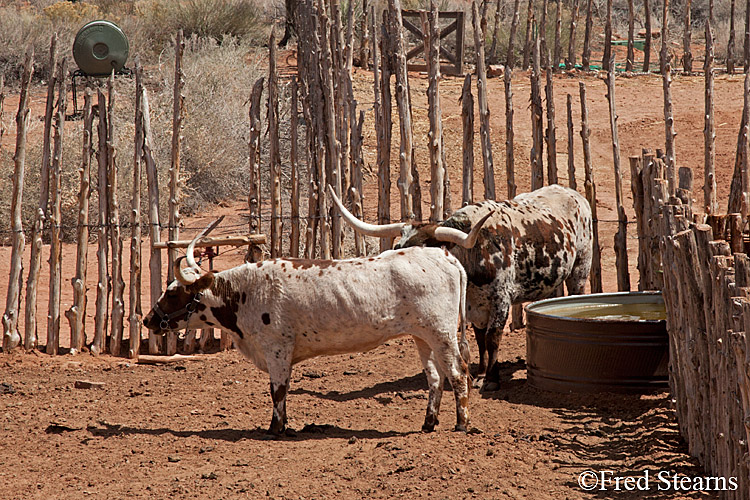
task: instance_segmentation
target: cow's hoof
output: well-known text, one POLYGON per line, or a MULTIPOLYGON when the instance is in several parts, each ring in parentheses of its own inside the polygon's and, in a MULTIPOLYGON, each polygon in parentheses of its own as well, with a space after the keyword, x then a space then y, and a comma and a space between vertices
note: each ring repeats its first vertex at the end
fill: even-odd
POLYGON ((425 423, 422 427, 422 432, 426 433, 430 433, 435 431, 435 425, 433 424, 429 424, 425 423))
POLYGON ((467 429, 466 425, 461 424, 457 424, 454 429, 454 433, 455 432, 467 433, 467 429))
POLYGON ((499 383, 494 381, 490 381, 485 379, 483 386, 482 384, 481 392, 494 392, 500 389, 500 387, 499 383))
POLYGON ((476 389, 480 389, 483 386, 484 382, 484 376, 478 376, 472 380, 472 387, 476 389))

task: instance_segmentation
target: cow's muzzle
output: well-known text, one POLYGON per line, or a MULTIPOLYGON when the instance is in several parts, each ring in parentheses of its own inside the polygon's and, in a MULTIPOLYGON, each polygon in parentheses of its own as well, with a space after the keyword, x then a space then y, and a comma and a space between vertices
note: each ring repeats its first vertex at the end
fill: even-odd
POLYGON ((153 306, 152 311, 159 319, 159 329, 154 331, 160 335, 166 332, 177 330, 177 328, 170 327, 170 323, 172 320, 179 319, 184 315, 184 320, 187 324, 191 315, 195 312, 203 294, 200 292, 195 294, 185 307, 171 313, 166 313, 159 307, 158 303, 153 306))

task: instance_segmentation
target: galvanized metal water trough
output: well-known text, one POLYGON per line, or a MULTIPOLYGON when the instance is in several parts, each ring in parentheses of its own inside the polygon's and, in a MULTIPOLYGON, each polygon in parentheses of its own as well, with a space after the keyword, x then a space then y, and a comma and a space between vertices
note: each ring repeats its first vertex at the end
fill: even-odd
POLYGON ((558 392, 598 392, 602 391, 634 393, 661 390, 668 386, 668 339, 666 327, 664 303, 660 292, 623 292, 562 297, 537 301, 526 306, 527 324, 527 381, 535 387, 558 392))

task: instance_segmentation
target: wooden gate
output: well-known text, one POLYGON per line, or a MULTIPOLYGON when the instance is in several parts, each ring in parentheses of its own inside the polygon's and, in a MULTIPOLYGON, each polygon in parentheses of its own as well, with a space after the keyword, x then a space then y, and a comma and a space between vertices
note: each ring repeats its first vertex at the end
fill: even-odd
MULTIPOLYGON (((453 21, 439 31, 441 41, 455 31, 456 36, 455 53, 450 53, 441 42, 440 51, 441 60, 446 60, 449 64, 441 64, 441 70, 442 74, 462 75, 464 63, 464 12, 459 10, 454 12, 439 12, 438 19, 441 21, 445 19, 453 21)), ((425 35, 422 31, 420 17, 424 11, 408 10, 402 10, 403 24, 407 30, 417 36, 420 42, 409 50, 406 55, 407 62, 420 54, 424 53, 425 35)), ((415 71, 426 71, 426 64, 408 64, 408 70, 415 71)))

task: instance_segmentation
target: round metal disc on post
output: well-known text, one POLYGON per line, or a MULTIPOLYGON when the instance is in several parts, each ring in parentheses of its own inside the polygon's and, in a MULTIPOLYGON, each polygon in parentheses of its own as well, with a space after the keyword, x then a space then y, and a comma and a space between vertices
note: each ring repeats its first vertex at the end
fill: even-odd
POLYGON ((123 68, 129 53, 129 44, 127 38, 121 29, 115 24, 109 21, 97 20, 86 24, 77 33, 73 46, 73 53, 75 61, 82 72, 89 76, 108 76, 114 68, 117 73, 123 68))

